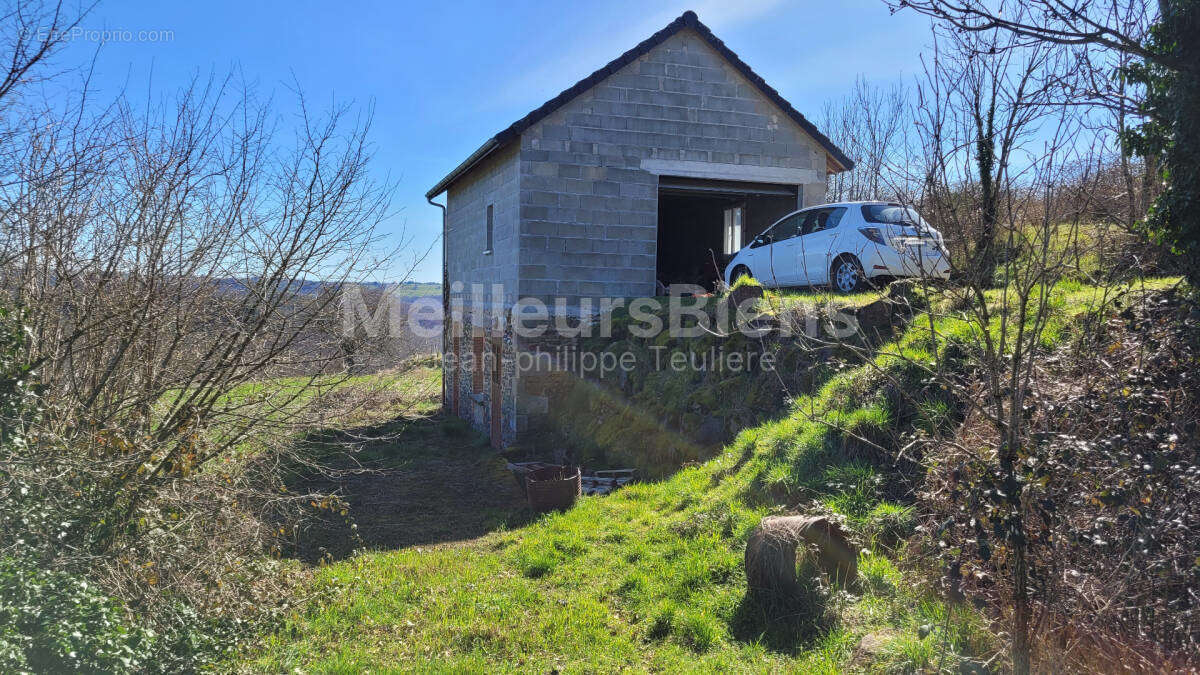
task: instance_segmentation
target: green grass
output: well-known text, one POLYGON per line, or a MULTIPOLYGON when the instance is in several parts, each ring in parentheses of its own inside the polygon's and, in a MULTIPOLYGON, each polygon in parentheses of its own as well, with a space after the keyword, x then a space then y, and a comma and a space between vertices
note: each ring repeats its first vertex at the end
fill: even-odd
POLYGON ((437 282, 425 282, 405 281, 398 284, 394 284, 389 287, 389 291, 398 297, 423 297, 440 296, 442 292, 441 284, 437 282))
MULTIPOLYGON (((1129 255, 1137 249, 1140 240, 1122 225, 1098 223, 1057 223, 1047 228, 1043 225, 1029 225, 1015 233, 1015 265, 1011 268, 1002 267, 998 272, 998 280, 1002 282, 1008 274, 1020 275, 1032 265, 1038 265, 1043 259, 1054 267, 1058 267, 1065 278, 1084 283, 1097 283, 1102 280, 1128 279, 1139 275, 1139 270, 1130 264, 1135 256, 1129 255)), ((1153 261, 1146 259, 1147 252, 1141 251, 1142 264, 1153 265, 1153 261)))
MULTIPOLYGON (((345 377, 292 377, 270 378, 248 382, 231 389, 219 399, 217 406, 241 415, 250 415, 254 409, 262 412, 263 426, 269 428, 276 422, 289 421, 282 429, 274 429, 272 433, 286 433, 298 439, 304 433, 290 427, 298 415, 302 417, 306 407, 320 403, 336 413, 334 422, 342 429, 372 424, 389 419, 399 410, 409 414, 430 414, 439 408, 439 400, 430 393, 440 392, 440 358, 424 356, 412 359, 391 372, 345 377), (338 408, 337 397, 342 394, 353 394, 364 400, 363 406, 338 408)), ((245 457, 262 449, 260 438, 250 434, 235 447, 234 457, 245 457)), ((170 392, 159 403, 160 410, 164 410, 180 392, 170 392)), ((209 432, 219 439, 225 430, 217 426, 209 432)))
POLYGON ((789 309, 804 308, 815 308, 827 306, 834 307, 861 307, 880 299, 883 295, 883 289, 870 289, 852 293, 840 293, 825 289, 815 288, 794 288, 772 289, 765 291, 764 296, 770 301, 777 301, 784 307, 789 309))
MULTIPOLYGON (((1000 645, 984 618, 968 606, 948 607, 919 566, 899 564, 915 517, 911 506, 888 500, 888 459, 862 438, 893 448, 897 434, 918 425, 930 433, 954 423, 955 404, 921 383, 935 347, 964 365, 977 335, 957 316, 938 316, 932 334, 926 317, 918 317, 904 334, 880 348, 872 363, 829 375, 793 400, 784 415, 742 431, 710 461, 680 470, 660 482, 633 485, 607 497, 585 497, 570 511, 543 516, 520 528, 499 530, 463 543, 364 554, 317 570, 313 579, 314 599, 298 609, 289 622, 247 658, 252 670, 322 672, 424 670, 441 672, 488 671, 736 670, 813 672, 954 670, 994 653, 1000 645), (813 598, 799 613, 763 606, 746 594, 742 560, 746 538, 762 517, 796 504, 830 511, 845 519, 864 551, 858 585, 813 598), (892 378, 923 400, 908 408, 888 398, 883 384, 892 378), (865 655, 857 646, 870 633, 883 647, 865 655)), ((1060 344, 1104 296, 1098 289, 1067 281, 1050 292, 1055 314, 1048 330, 1048 346, 1060 344)), ((1154 280, 1146 286, 1167 287, 1175 280, 1154 280)))
MULTIPOLYGON (((897 583, 830 599, 840 605, 833 622, 820 615, 781 618, 747 597, 741 563, 745 538, 761 518, 774 510, 771 497, 758 482, 764 471, 808 465, 828 467, 796 485, 833 495, 833 507, 864 519, 878 506, 872 470, 864 465, 839 466, 818 441, 830 433, 824 425, 792 417, 744 432, 715 460, 679 472, 664 482, 635 485, 606 498, 585 498, 567 513, 546 515, 522 529, 496 532, 463 545, 372 553, 319 569, 313 582, 319 599, 300 610, 285 629, 270 638, 250 666, 255 669, 330 672, 365 669, 387 670, 390 664, 441 671, 484 670, 550 671, 614 670, 621 668, 673 670, 760 669, 835 670, 847 664, 861 635, 884 627, 902 637, 918 629, 909 617, 932 592, 897 583), (852 495, 854 504, 836 504, 836 495, 852 495)), ((870 424, 882 421, 873 411, 863 416, 870 424)))
POLYGON ((749 275, 743 274, 736 278, 730 288, 732 291, 743 287, 762 287, 761 283, 749 275))
POLYGON ((846 664, 860 635, 882 627, 913 638, 920 625, 910 618, 930 593, 915 591, 883 557, 869 565, 860 595, 845 597, 840 620, 814 635, 791 639, 745 597, 740 555, 746 533, 767 510, 737 505, 731 497, 748 486, 739 480, 721 484, 718 494, 704 494, 726 462, 717 461, 711 466, 687 470, 665 483, 635 486, 608 498, 586 498, 571 512, 546 516, 521 530, 498 532, 462 546, 368 554, 319 570, 315 582, 320 599, 297 614, 287 628, 271 638, 252 665, 256 669, 322 672, 387 668, 392 663, 423 671, 512 670, 516 671, 650 669, 670 670, 835 669, 846 664))

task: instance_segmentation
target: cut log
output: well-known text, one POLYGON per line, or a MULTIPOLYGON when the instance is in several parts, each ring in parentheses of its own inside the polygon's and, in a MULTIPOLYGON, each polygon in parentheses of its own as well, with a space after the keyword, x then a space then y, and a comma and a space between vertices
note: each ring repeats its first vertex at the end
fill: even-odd
POLYGON ((787 596, 794 595, 799 589, 796 573, 796 548, 802 542, 811 544, 817 552, 816 565, 832 579, 846 585, 855 579, 857 570, 857 554, 843 530, 835 523, 824 517, 780 516, 764 518, 748 540, 745 558, 745 568, 748 585, 752 592, 787 596))

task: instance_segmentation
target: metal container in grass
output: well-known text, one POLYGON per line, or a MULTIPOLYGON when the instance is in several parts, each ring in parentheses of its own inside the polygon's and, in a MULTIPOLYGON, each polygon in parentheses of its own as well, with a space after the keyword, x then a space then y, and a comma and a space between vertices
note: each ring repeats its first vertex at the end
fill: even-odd
POLYGON ((560 465, 550 465, 533 470, 525 475, 526 494, 531 508, 536 512, 567 509, 573 506, 581 492, 581 472, 578 467, 572 468, 560 465))
POLYGON ((507 463, 507 468, 511 471, 518 486, 523 494, 527 495, 527 476, 532 472, 545 467, 556 466, 560 466, 548 462, 536 461, 524 461, 522 462, 511 462, 507 463))

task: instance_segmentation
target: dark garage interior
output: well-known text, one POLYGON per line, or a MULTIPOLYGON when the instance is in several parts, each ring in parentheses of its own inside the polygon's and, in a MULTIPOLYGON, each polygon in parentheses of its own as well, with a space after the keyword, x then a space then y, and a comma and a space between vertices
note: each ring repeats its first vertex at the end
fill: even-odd
POLYGON ((727 263, 742 246, 781 217, 797 209, 797 191, 796 186, 713 180, 662 177, 660 181, 658 216, 657 280, 664 287, 674 284, 693 284, 714 292, 727 263))

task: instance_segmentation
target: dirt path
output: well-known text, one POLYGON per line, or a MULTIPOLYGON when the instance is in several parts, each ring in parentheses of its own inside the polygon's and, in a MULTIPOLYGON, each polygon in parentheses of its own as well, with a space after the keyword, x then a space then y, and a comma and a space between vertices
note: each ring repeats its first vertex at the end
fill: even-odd
MULTIPOLYGON (((335 490, 350 506, 346 517, 328 515, 314 519, 301 536, 295 556, 308 561, 344 558, 354 549, 388 550, 407 547, 443 545, 478 538, 502 525, 513 526, 525 523, 531 516, 519 488, 499 455, 456 420, 432 417, 406 421, 402 430, 390 439, 366 443, 349 459, 331 462, 338 470, 332 475, 311 474, 297 478, 295 489, 335 490)), ((377 433, 388 428, 357 431, 377 433)))

